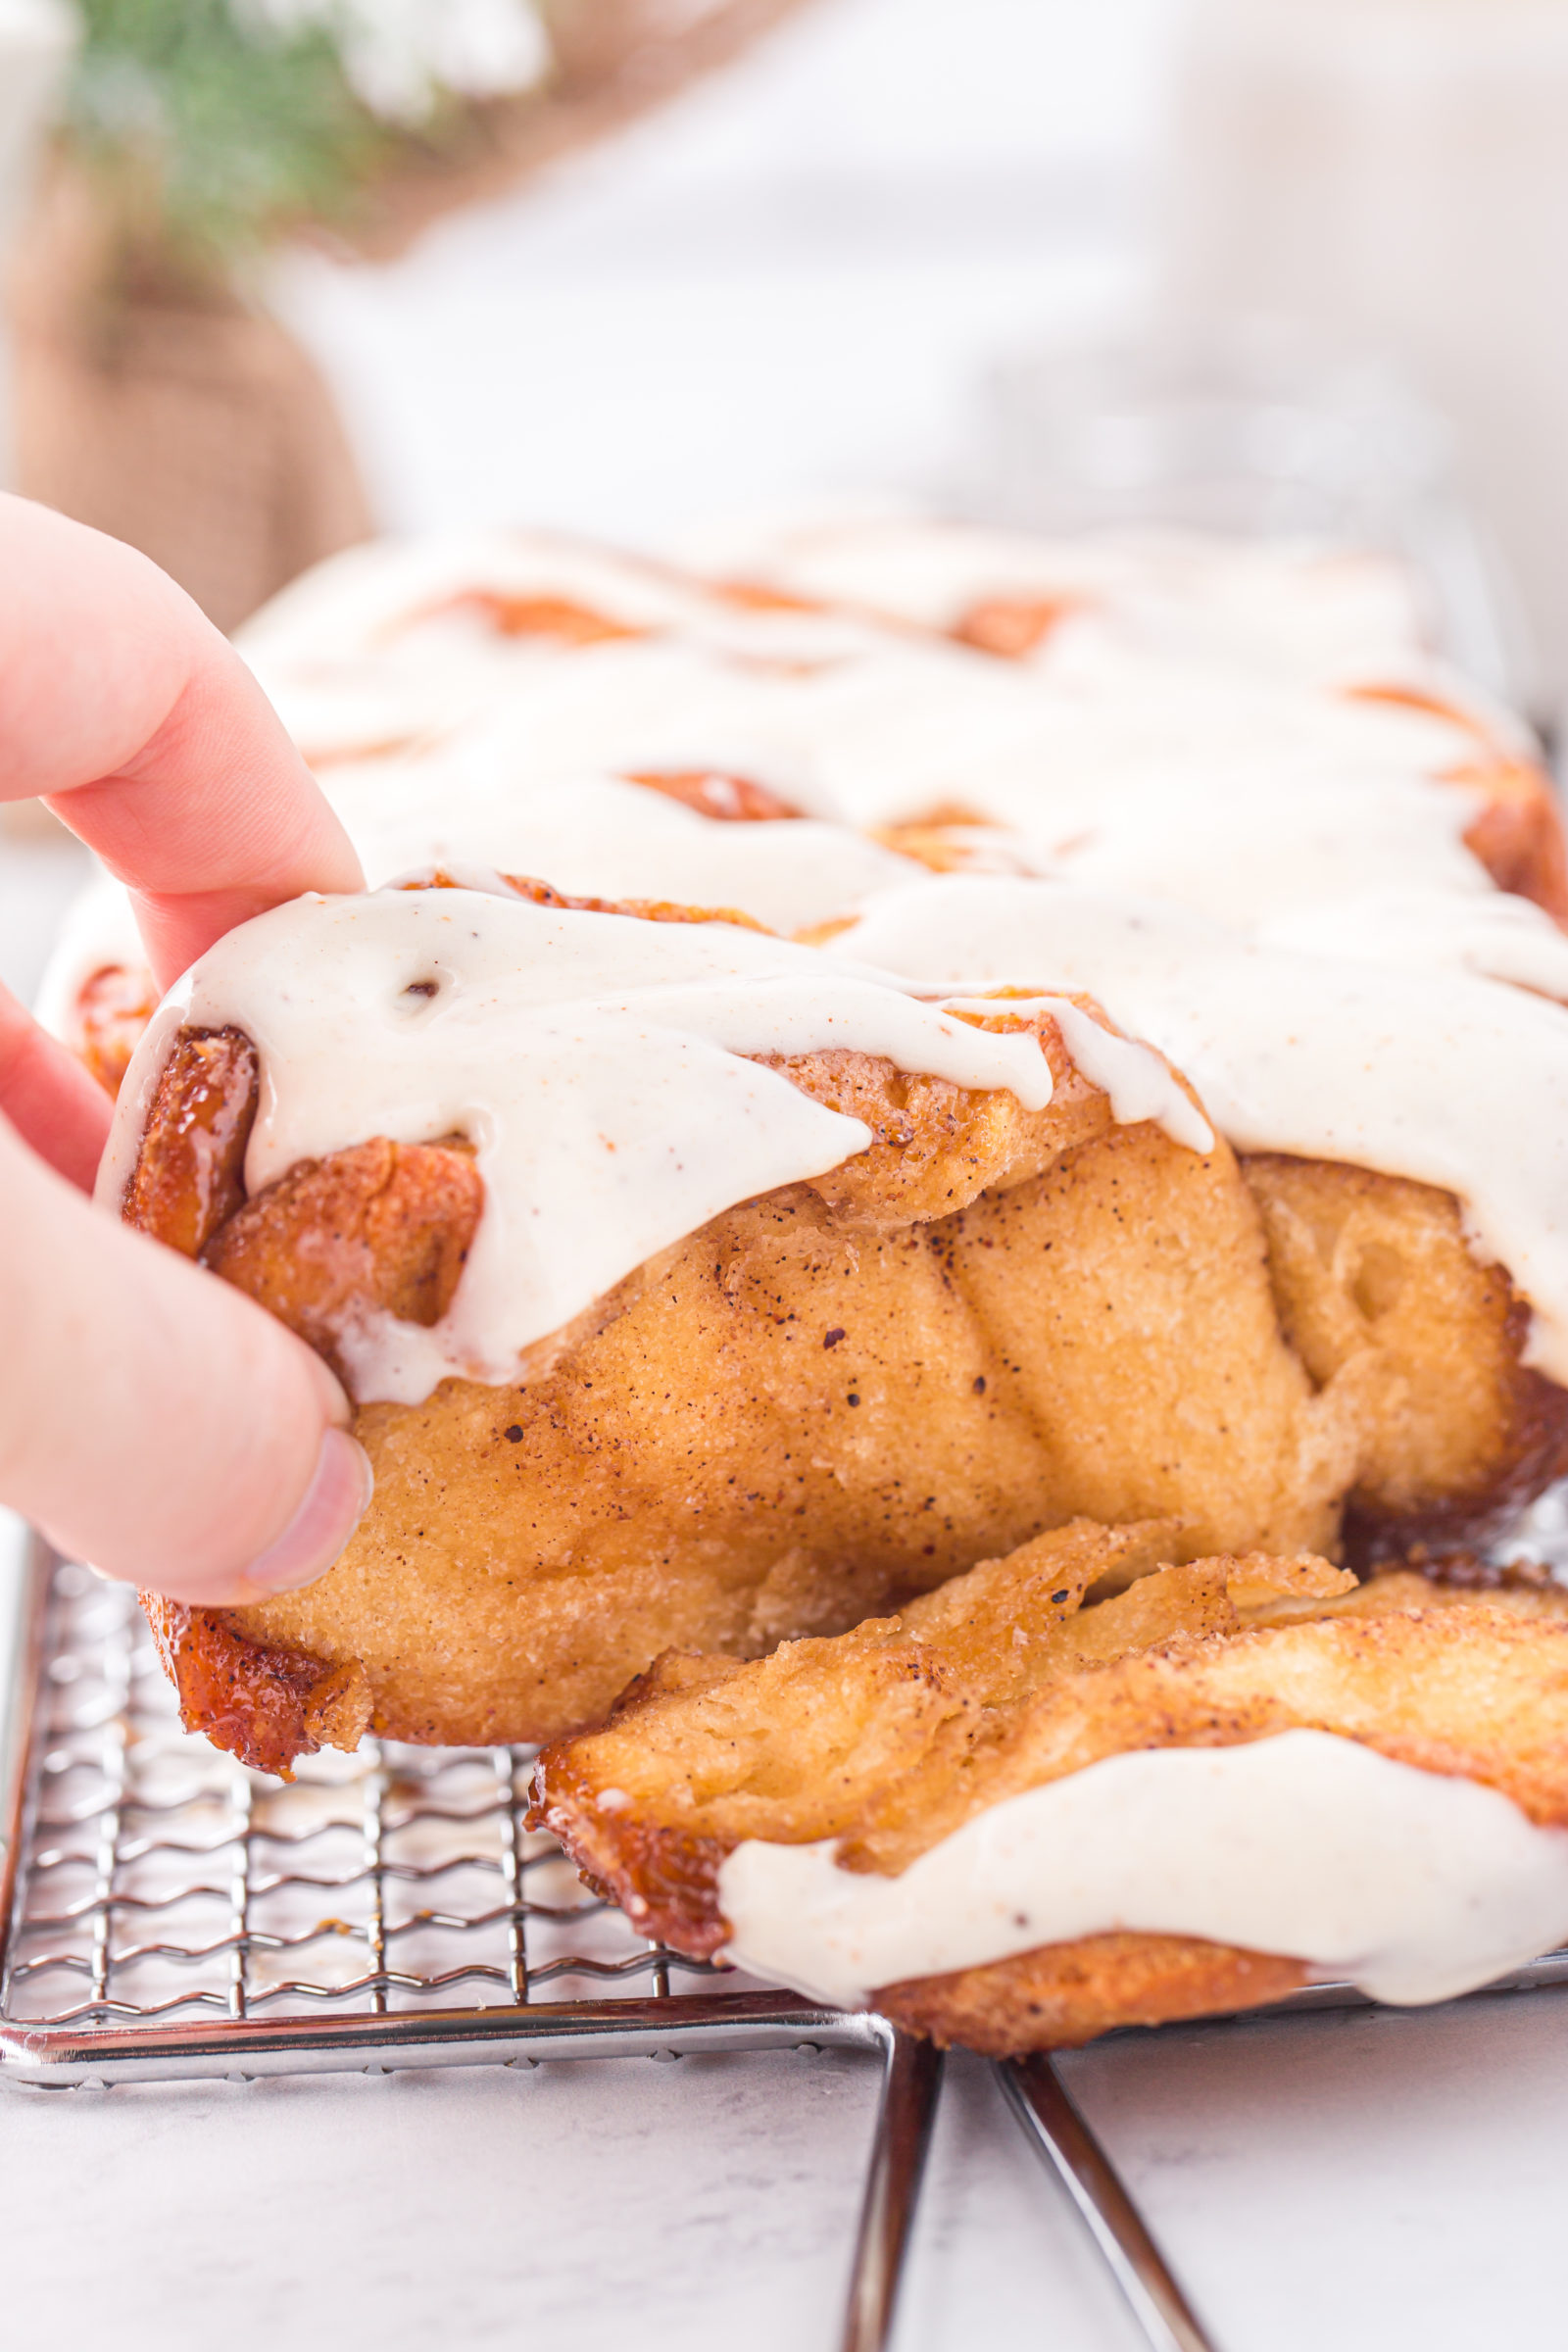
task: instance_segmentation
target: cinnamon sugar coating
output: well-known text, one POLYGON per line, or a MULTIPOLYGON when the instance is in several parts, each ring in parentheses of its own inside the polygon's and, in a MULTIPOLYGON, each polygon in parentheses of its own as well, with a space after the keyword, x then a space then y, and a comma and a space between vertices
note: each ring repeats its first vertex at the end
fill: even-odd
POLYGON ((211 1239, 245 1204, 244 1157, 259 1100, 259 1062, 253 1044, 233 1028, 210 1032, 182 1030, 161 1075, 123 1204, 124 1220, 190 1257, 199 1257, 211 1239))
POLYGON ((428 1329, 449 1307, 482 1211, 483 1188, 467 1145, 408 1146, 377 1139, 318 1161, 299 1162, 286 1176, 246 1202, 207 1241, 202 1262, 272 1312, 343 1373, 336 1347, 343 1332, 368 1313, 384 1313, 428 1329))
MULTIPOLYGON (((1079 1513, 1109 1524, 1152 1515, 1179 1523, 1172 1554, 1337 1546, 1346 1496, 1364 1554, 1395 1547, 1403 1532, 1450 1545, 1549 1475, 1564 1453, 1565 1397, 1519 1364, 1524 1317, 1501 1270, 1475 1265, 1448 1196, 1344 1168, 1182 1150, 1152 1124, 1117 1126, 1105 1096, 1075 1068, 1050 1016, 1001 1000, 984 1024, 1036 1027, 1056 1090, 1043 1112, 843 1051, 774 1061, 796 1086, 871 1128, 872 1145, 835 1170, 730 1209, 628 1277, 572 1327, 531 1349, 514 1387, 448 1379, 420 1405, 362 1404, 355 1427, 376 1469, 376 1501, 339 1564, 309 1590, 225 1615, 223 1632, 320 1665, 363 1668, 378 1731, 448 1743, 543 1739, 597 1717, 661 1651, 683 1647, 745 1659, 794 1636, 834 1634, 1079 1513)), ((371 1137, 244 1199, 243 1159, 259 1081, 249 1042, 227 1031, 180 1036, 162 1080, 126 1201, 126 1216, 246 1290, 346 1372, 343 1337, 377 1312, 429 1328, 451 1303, 482 1208, 482 1182, 463 1139, 413 1147, 371 1137)))
MULTIPOLYGON (((1396 1761, 1498 1788, 1539 1825, 1568 1824, 1568 1592, 1513 1587, 1480 1596, 1402 1571, 1360 1585, 1320 1559, 1223 1558, 1148 1568, 1175 1548, 1170 1528, 1102 1529, 1080 1521, 980 1566, 899 1613, 833 1640, 790 1643, 753 1665, 693 1656, 664 1658, 630 1690, 605 1727, 553 1742, 539 1759, 535 1815, 644 1931, 706 1957, 728 1941, 718 1874, 743 1839, 791 1844, 835 1838, 840 1868, 897 1876, 945 1838, 1000 1803, 1111 1756, 1159 1747, 1236 1745, 1303 1727, 1354 1740, 1396 1761)), ((1100 2031, 1273 2000, 1306 1975, 1294 1956, 1245 1953, 1193 1938, 1123 1934, 1087 1938, 883 1989, 876 2004, 906 2028, 1001 2054, 1081 2040, 1100 2031)))
MULTIPOLYGON (((355 1426, 376 1468, 376 1502, 339 1565, 309 1590, 231 1614, 231 1629, 328 1665, 360 1660, 370 1682, 377 1727, 397 1737, 453 1741, 536 1739, 598 1715, 661 1649, 683 1644, 752 1656, 789 1634, 835 1631, 1076 1511, 1157 1511, 1182 1517, 1189 1550, 1261 1534, 1285 1544, 1333 1542, 1344 1442, 1277 1330, 1256 1207, 1226 1147, 1200 1158, 1149 1125, 1121 1127, 1040 1016, 1057 1090, 1044 1112, 846 1053, 800 1056, 781 1066, 798 1086, 868 1119, 877 1141, 844 1167, 727 1211, 629 1278, 514 1388, 448 1379, 422 1405, 364 1404, 355 1426)), ((376 1142, 295 1171, 202 1238, 205 1258, 331 1354, 335 1328, 411 1297, 437 1312, 472 1229, 477 1178, 463 1153, 376 1142)), ((192 1219, 153 1179, 172 1106, 131 1186, 133 1222, 184 1234, 192 1219)))
POLYGON ((963 2046, 997 2058, 1080 2045, 1108 2031, 1229 2014, 1278 2001, 1309 1981, 1305 1966, 1297 1960, 1189 1937, 1119 1932, 1051 1945, 999 1962, 883 1987, 877 1994, 877 2009, 894 2024, 945 2046, 963 2046))

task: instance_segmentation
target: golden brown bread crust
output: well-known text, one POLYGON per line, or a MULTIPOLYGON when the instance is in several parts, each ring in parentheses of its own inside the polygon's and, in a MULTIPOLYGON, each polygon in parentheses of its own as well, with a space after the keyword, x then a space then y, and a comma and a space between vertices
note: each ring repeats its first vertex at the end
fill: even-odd
MULTIPOLYGON (((724 923, 760 932, 767 932, 769 927, 740 909, 704 907, 673 901, 617 900, 564 893, 539 877, 500 873, 496 878, 508 891, 533 905, 560 909, 613 914, 643 920, 683 924, 724 923)), ((409 892, 466 887, 438 865, 410 880, 391 886, 409 892)))
MULTIPOLYGON (((781 1063, 796 1084, 867 1119, 878 1140, 844 1168, 725 1213, 618 1288, 585 1330, 514 1390, 448 1381, 421 1406, 368 1405, 356 1424, 376 1467, 376 1503, 341 1563, 309 1591, 233 1614, 230 1629, 329 1663, 361 1660, 375 1693, 376 1727, 400 1738, 454 1741, 536 1739, 596 1716, 660 1649, 683 1644, 750 1656, 786 1635, 838 1629, 1073 1512, 1155 1512, 1183 1519, 1185 1551, 1230 1543, 1330 1544, 1348 1464, 1333 1404, 1316 1399, 1277 1330, 1256 1211, 1228 1149, 1199 1158, 1151 1126, 1121 1128, 1042 1020, 1057 1092, 1044 1113, 844 1054, 781 1063)), ((212 1261, 325 1346, 331 1321, 390 1298, 326 1248, 319 1200, 362 1185, 385 1145, 294 1175, 238 1212, 207 1248, 212 1261)), ((350 1204, 333 1211, 332 1228, 358 1241, 371 1218, 350 1204)))
POLYGON ((467 1145, 405 1146, 377 1139, 318 1161, 305 1161, 239 1207, 208 1240, 201 1253, 204 1264, 264 1305, 343 1372, 337 1342, 366 1311, 383 1312, 427 1329, 441 1319, 451 1301, 482 1212, 483 1187, 467 1145))
POLYGON ((1062 594, 1054 595, 996 597, 982 599, 967 609, 946 632, 957 641, 1002 659, 1022 660, 1033 654, 1059 623, 1085 608, 1089 600, 1080 595, 1062 594))
POLYGON ((1465 1240, 1459 1206, 1450 1194, 1407 1180, 1329 1162, 1254 1153, 1243 1159, 1243 1173, 1263 1214, 1274 1292, 1284 1329, 1314 1382, 1353 1384, 1362 1437, 1359 1473, 1349 1498, 1345 1540, 1350 1558, 1365 1562, 1403 1555, 1417 1542, 1439 1552, 1484 1540, 1522 1503, 1568 1470, 1568 1393, 1522 1363, 1531 1314, 1501 1266, 1478 1261, 1465 1240))
POLYGON ((1560 924, 1568 924, 1568 858, 1559 810, 1547 780, 1533 767, 1508 763, 1478 762, 1474 767, 1457 767, 1446 780, 1481 788, 1488 796, 1487 805, 1462 835, 1465 844, 1491 876, 1497 888, 1537 903, 1560 924))
MULTIPOLYGON (((689 924, 720 922, 761 933, 769 928, 745 911, 731 907, 713 908, 670 901, 620 901, 592 896, 572 896, 536 877, 506 875, 500 877, 514 893, 535 905, 573 910, 623 915, 644 920, 689 924)), ((449 878, 438 874, 433 884, 444 887, 449 878)), ((433 886, 427 882, 417 882, 404 887, 420 888, 433 886)))
POLYGON ((799 819, 805 812, 769 789, 742 776, 710 770, 626 770, 626 780, 668 797, 713 820, 750 822, 799 819))
POLYGON ((153 1592, 140 1594, 163 1664, 178 1694, 183 1721, 201 1728, 216 1744, 238 1755, 253 1768, 292 1779, 292 1761, 324 1745, 353 1749, 369 1727, 370 1695, 364 1672, 355 1664, 324 1668, 319 1660, 278 1648, 268 1648, 231 1630, 222 1612, 193 1608, 153 1592))
MULTIPOLYGON (((1233 1745, 1298 1727, 1327 1731, 1427 1771, 1459 1775, 1500 1789, 1539 1824, 1568 1824, 1568 1592, 1510 1582, 1478 1595, 1402 1571, 1361 1586, 1320 1560, 1209 1560, 1154 1570, 1104 1600, 1092 1597, 1169 1546, 1160 1529, 1103 1530, 1079 1522, 979 1567, 898 1614, 833 1641, 791 1643, 754 1664, 689 1656, 661 1659, 601 1728, 552 1743, 539 1759, 534 1815, 647 1933, 708 1957, 727 1942, 718 1877, 727 1854, 746 1838, 792 1843, 836 1838, 841 1867, 897 1875, 939 1840, 997 1804, 1113 1754, 1163 1746, 1233 1745)), ((1296 1958, 1227 1951, 1199 1940, 1128 1934, 1089 1938, 879 1992, 877 2004, 909 2028, 1001 2053, 1081 2039, 1099 2030, 1271 2000, 1303 1979, 1296 1958)))
POLYGON ((647 636, 647 629, 621 621, 573 600, 557 596, 530 596, 481 588, 458 593, 410 616, 407 626, 451 612, 469 613, 485 622, 500 635, 512 638, 540 637, 569 648, 647 636))
POLYGON ((215 1233, 245 1204, 243 1162, 259 1096, 259 1062, 253 1044, 235 1028, 211 1031, 181 1030, 161 1075, 123 1202, 124 1220, 190 1257, 198 1257, 215 1233))
MULTIPOLYGON (((900 1787, 923 1764, 1082 1654, 1139 1645, 1173 1622, 1171 1610, 1150 1619, 1145 1573, 1174 1546, 1177 1531, 1169 1522, 1107 1530, 1081 1519, 970 1570, 889 1618, 869 1620, 837 1639, 786 1642, 760 1665, 670 1650, 625 1690, 603 1726, 550 1743, 538 1762, 535 1818, 564 1840, 589 1881, 623 1906, 642 1932, 707 1958, 728 1937, 718 1903, 718 1868, 740 1838, 758 1834, 797 1842, 849 1835, 864 1811, 868 1791, 900 1787), (1086 1592, 1127 1576, 1135 1589, 1105 1609, 1079 1614, 1086 1592)), ((1182 1624, 1229 1620, 1224 1573, 1179 1577, 1182 1624)), ((1318 1562, 1314 1581, 1347 1586, 1350 1578, 1318 1562)), ((1169 1588, 1147 1585, 1168 1603, 1169 1588)))
MULTIPOLYGON (((1194 1155, 1151 1126, 1120 1128, 1041 1017, 1056 1094, 1043 1114, 843 1052, 775 1062, 797 1086, 870 1126, 874 1144, 836 1171, 731 1210, 628 1279, 574 1329, 537 1349, 515 1389, 448 1381, 421 1406, 368 1405, 356 1423, 377 1471, 374 1508, 337 1569, 308 1592, 230 1614, 224 1632, 330 1664, 363 1664, 380 1729, 400 1738, 460 1742, 542 1738, 595 1717, 661 1649, 684 1646, 749 1657, 790 1635, 834 1632, 1077 1512, 1109 1522, 1144 1513, 1182 1521, 1176 1553, 1336 1544, 1341 1496, 1354 1483, 1356 1544, 1370 1556, 1416 1533, 1447 1546, 1550 1475, 1563 1454, 1564 1396, 1518 1365, 1524 1317, 1500 1271, 1474 1264, 1447 1196, 1322 1163, 1194 1155)), ((340 1366, 341 1336, 373 1310, 433 1324, 451 1299, 481 1206, 481 1184, 465 1146, 368 1143, 300 1168, 247 1203, 241 1169, 258 1078, 248 1042, 230 1032, 180 1037, 159 1089, 125 1213, 247 1290, 340 1366)), ((1003 991, 984 1026, 1028 1026, 1003 991)))
POLYGON ((1305 1965, 1293 1959, 1190 1938, 1119 1932, 1041 1948, 1001 1962, 886 1986, 875 1992, 875 2008, 897 2026, 946 2046, 958 2045, 998 2058, 1080 2045, 1108 2031, 1226 2014, 1279 2000, 1309 1981, 1305 1965))

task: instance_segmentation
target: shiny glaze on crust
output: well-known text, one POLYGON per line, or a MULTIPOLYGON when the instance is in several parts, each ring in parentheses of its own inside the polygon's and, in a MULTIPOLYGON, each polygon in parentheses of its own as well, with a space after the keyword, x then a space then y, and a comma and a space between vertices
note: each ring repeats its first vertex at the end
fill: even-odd
POLYGON ((235 1028, 182 1030, 158 1077, 136 1160, 124 1191, 124 1218, 189 1257, 199 1257, 214 1235, 245 1202, 243 1166, 260 1098, 259 1059, 249 1039, 235 1028))
POLYGON ((353 1748, 369 1727, 369 1697, 362 1668, 353 1665, 326 1667, 318 1659, 260 1643, 231 1630, 219 1610, 194 1608, 150 1592, 139 1594, 166 1672, 176 1690, 183 1721, 250 1768, 291 1780, 293 1760, 326 1745, 353 1748))

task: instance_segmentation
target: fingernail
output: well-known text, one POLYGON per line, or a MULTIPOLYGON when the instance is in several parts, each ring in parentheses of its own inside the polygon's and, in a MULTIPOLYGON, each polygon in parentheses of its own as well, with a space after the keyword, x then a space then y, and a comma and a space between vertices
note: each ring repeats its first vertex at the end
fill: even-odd
POLYGON ((308 1359, 328 1422, 335 1427, 346 1429, 352 1420, 354 1408, 342 1386, 330 1369, 320 1358, 311 1353, 308 1359))
POLYGON ((368 1456, 357 1441, 341 1430, 331 1427, 324 1433, 313 1480, 292 1519, 274 1543, 238 1572, 236 1601, 261 1598, 301 1588, 324 1574, 340 1556, 368 1507, 373 1492, 373 1474, 368 1456))

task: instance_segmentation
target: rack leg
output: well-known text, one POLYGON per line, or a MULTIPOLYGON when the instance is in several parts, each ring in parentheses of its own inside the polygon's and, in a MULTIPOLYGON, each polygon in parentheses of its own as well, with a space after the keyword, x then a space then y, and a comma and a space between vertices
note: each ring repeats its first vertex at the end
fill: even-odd
POLYGON ((843 2336, 843 2352, 886 2352, 940 2090, 943 2053, 925 2040, 892 2029, 887 2041, 881 2096, 864 2191, 843 2336))
POLYGON ((1212 2339, 1194 2314, 1110 2160, 1072 2098, 1048 2053, 997 2065, 1001 2086, 1031 2141, 1062 2182, 1087 2225, 1153 2352, 1217 2352, 1212 2339))

